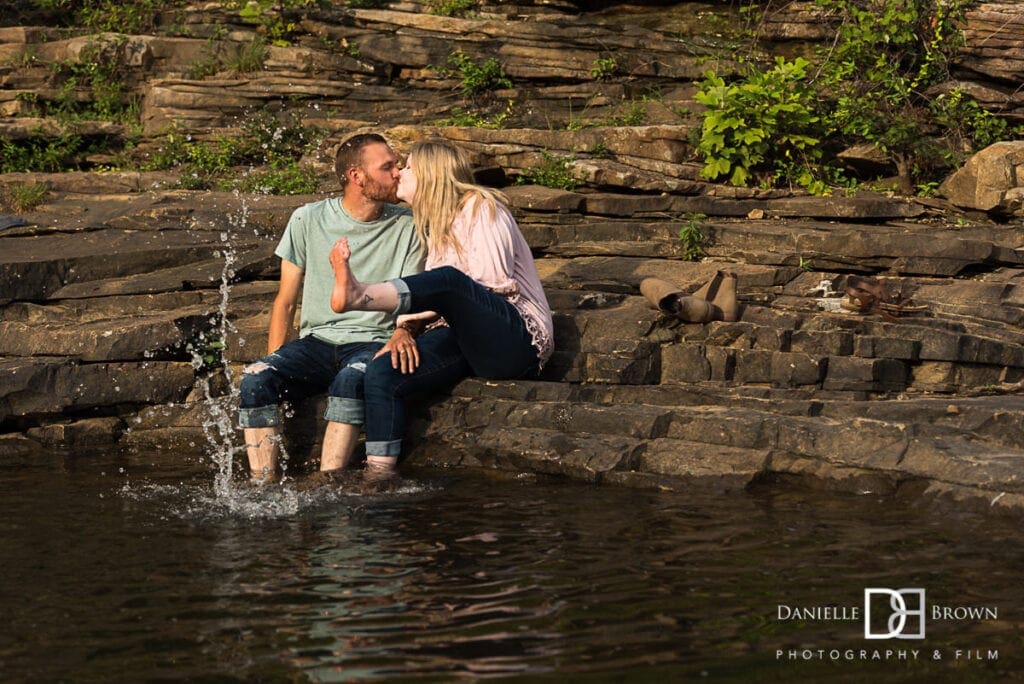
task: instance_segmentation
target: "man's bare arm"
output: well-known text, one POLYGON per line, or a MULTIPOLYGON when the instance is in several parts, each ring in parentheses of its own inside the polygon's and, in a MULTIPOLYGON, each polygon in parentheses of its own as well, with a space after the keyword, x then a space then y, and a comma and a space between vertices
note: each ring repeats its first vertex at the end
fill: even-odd
POLYGON ((281 265, 281 277, 278 291, 273 304, 270 318, 268 344, 268 354, 273 353, 292 338, 294 318, 298 303, 304 271, 298 265, 283 259, 281 265))

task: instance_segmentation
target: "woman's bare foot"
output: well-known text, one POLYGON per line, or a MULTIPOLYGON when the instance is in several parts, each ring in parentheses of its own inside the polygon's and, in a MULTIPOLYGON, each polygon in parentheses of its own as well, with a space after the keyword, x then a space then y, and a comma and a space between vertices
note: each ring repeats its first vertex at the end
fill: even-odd
POLYGON ((347 311, 363 296, 363 287, 352 273, 349 264, 351 253, 347 240, 344 236, 337 241, 330 252, 329 259, 335 274, 335 281, 330 300, 330 304, 333 311, 340 313, 347 311))

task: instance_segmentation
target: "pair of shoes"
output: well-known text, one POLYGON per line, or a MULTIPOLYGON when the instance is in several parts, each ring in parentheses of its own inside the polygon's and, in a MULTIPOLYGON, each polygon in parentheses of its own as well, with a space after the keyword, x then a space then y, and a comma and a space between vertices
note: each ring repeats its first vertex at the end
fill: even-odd
POLYGON ((856 307, 864 311, 868 311, 872 309, 879 303, 892 301, 892 297, 887 290, 885 279, 857 276, 851 276, 847 281, 846 292, 852 301, 856 303, 856 307))
POLYGON ((847 281, 846 292, 848 296, 848 301, 842 303, 842 308, 864 314, 877 313, 888 319, 894 319, 903 316, 927 311, 927 306, 916 305, 909 299, 901 299, 889 293, 885 279, 879 278, 856 276, 851 276, 847 281))
POLYGON ((716 320, 731 322, 738 319, 739 310, 736 295, 737 278, 735 273, 718 271, 712 279, 692 294, 686 294, 673 284, 661 279, 650 277, 642 280, 640 286, 641 294, 651 302, 663 315, 694 323, 705 323, 716 320))

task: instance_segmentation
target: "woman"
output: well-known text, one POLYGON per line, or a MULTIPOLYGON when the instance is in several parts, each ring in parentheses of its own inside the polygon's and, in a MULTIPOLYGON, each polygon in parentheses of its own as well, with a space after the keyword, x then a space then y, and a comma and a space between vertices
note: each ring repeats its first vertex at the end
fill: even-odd
POLYGON ((354 310, 393 311, 402 315, 398 324, 414 333, 427 323, 432 327, 413 344, 398 344, 389 349, 392 358, 379 359, 369 366, 365 383, 367 460, 369 466, 390 470, 396 464, 405 427, 404 397, 416 392, 440 389, 469 374, 491 379, 535 378, 553 351, 553 327, 551 314, 531 253, 508 208, 504 195, 475 183, 468 157, 458 149, 444 142, 415 143, 399 181, 398 196, 412 205, 415 227, 429 248, 425 273, 371 284, 360 283, 349 267, 350 250, 345 238, 336 242, 329 256, 336 276, 330 304, 335 312, 354 310))

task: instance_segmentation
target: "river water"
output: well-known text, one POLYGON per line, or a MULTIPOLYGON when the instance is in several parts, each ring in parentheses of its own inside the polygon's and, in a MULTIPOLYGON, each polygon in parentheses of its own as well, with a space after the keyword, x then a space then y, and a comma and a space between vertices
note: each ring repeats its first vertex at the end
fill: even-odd
POLYGON ((4 569, 0 586, 0 681, 443 681, 488 677, 525 681, 783 681, 826 678, 850 681, 1005 680, 1021 670, 1024 535, 1012 521, 965 512, 924 510, 883 497, 801 492, 777 486, 741 494, 645 491, 471 471, 403 469, 400 479, 371 486, 357 474, 316 488, 301 479, 257 491, 235 484, 218 493, 212 468, 141 466, 113 456, 56 457, 0 464, 0 550, 4 569), (904 635, 925 627, 924 639, 866 639, 863 616, 866 588, 925 589, 927 617, 909 617, 904 635))

